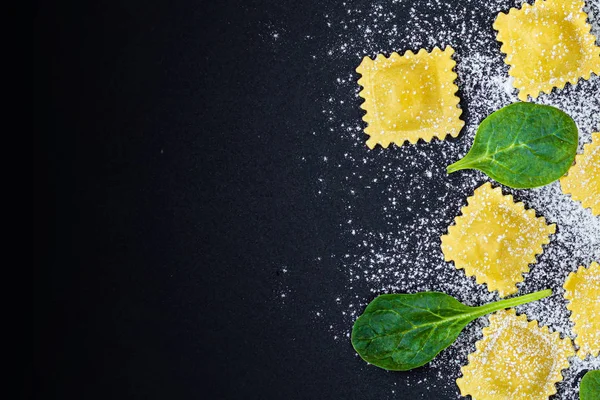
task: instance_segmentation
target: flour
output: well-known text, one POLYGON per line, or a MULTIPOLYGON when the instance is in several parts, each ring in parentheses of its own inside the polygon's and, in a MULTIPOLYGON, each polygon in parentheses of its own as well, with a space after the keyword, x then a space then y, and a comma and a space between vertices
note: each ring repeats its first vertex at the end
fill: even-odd
MULTIPOLYGON (((343 326, 327 325, 333 339, 347 343, 352 324, 370 300, 382 293, 411 293, 430 290, 446 292, 468 305, 480 305, 500 298, 445 261, 440 246, 440 236, 445 233, 474 189, 490 179, 476 171, 463 171, 447 176, 445 167, 465 155, 472 143, 479 123, 492 112, 518 100, 492 25, 497 13, 521 5, 521 1, 477 0, 457 2, 448 0, 345 3, 346 13, 324 13, 323 20, 333 39, 318 57, 340 60, 335 92, 326 94, 323 100, 323 113, 329 123, 319 135, 337 138, 342 144, 343 154, 323 149, 323 169, 319 177, 317 197, 333 198, 342 203, 345 215, 339 227, 339 240, 348 244, 344 254, 322 254, 335 260, 346 283, 345 290, 326 299, 329 310, 337 310, 343 317, 343 326), (466 124, 459 138, 367 150, 361 116, 347 109, 358 110, 362 100, 358 96, 358 75, 353 71, 363 57, 424 48, 429 49, 451 45, 455 50, 458 93, 466 124)), ((600 219, 561 192, 559 182, 541 188, 529 190, 502 189, 559 227, 519 287, 521 294, 552 287, 554 293, 551 297, 518 307, 517 311, 566 336, 574 338, 562 286, 569 272, 600 258, 600 219)), ((581 153, 583 144, 590 142, 592 131, 600 130, 600 77, 592 76, 590 80, 542 95, 533 102, 558 107, 573 117, 579 129, 581 153)), ((434 381, 416 381, 406 374, 407 384, 422 385, 460 397, 454 381, 481 336, 481 330, 487 323, 485 316, 469 325, 454 344, 426 366, 439 377, 434 381)), ((577 400, 578 383, 585 370, 600 368, 599 358, 589 358, 584 361, 573 359, 558 388, 556 399, 577 400)), ((585 7, 594 35, 600 33, 600 0, 588 0, 585 7)), ((318 310, 319 319, 327 320, 323 310, 318 310)), ((347 346, 340 346, 340 351, 347 351, 347 346)), ((391 394, 398 388, 390 387, 391 394)))

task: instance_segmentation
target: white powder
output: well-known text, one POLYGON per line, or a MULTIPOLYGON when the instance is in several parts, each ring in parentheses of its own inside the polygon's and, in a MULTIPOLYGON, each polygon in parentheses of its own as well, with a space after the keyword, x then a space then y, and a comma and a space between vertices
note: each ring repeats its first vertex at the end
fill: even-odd
MULTIPOLYGON (((341 141, 336 147, 345 149, 340 153, 324 146, 316 196, 342 202, 344 213, 340 221, 339 241, 348 245, 343 254, 322 254, 334 259, 340 269, 340 276, 347 281, 343 293, 331 293, 324 309, 337 311, 344 317, 341 326, 329 325, 325 311, 318 310, 319 320, 324 320, 334 339, 345 342, 339 351, 345 351, 352 324, 370 300, 384 292, 409 293, 430 290, 443 291, 470 305, 478 305, 500 298, 444 260, 440 245, 440 236, 445 233, 474 189, 489 179, 477 171, 461 171, 448 177, 444 167, 465 155, 471 145, 478 125, 490 113, 518 100, 494 31, 491 27, 497 13, 521 5, 522 1, 474 0, 461 2, 434 0, 418 2, 398 1, 346 3, 346 13, 333 12, 324 14, 323 22, 329 29, 331 42, 322 53, 313 56, 338 61, 335 92, 324 94, 323 113, 329 124, 317 135, 341 141), (456 54, 459 94, 466 124, 459 138, 370 150, 365 145, 364 123, 360 120, 357 75, 354 70, 364 56, 433 48, 453 45, 456 54)), ((555 292, 550 298, 518 307, 517 311, 566 336, 574 338, 562 286, 569 272, 600 258, 600 220, 560 191, 560 185, 556 182, 545 187, 531 190, 502 189, 559 227, 519 287, 522 294, 551 287, 555 292)), ((580 129, 580 148, 591 140, 591 132, 600 130, 600 78, 593 76, 588 80, 542 95, 534 102, 556 106, 571 115, 580 129)), ((487 324, 487 318, 482 318, 467 327, 454 344, 425 367, 434 370, 439 379, 431 382, 413 380, 410 374, 402 376, 411 385, 422 385, 460 398, 455 382, 481 334, 481 328, 487 324)), ((577 399, 578 383, 585 369, 600 369, 600 359, 592 358, 582 361, 575 358, 559 384, 556 399, 577 399)), ((600 1, 587 0, 586 10, 595 35, 600 32, 600 1)))

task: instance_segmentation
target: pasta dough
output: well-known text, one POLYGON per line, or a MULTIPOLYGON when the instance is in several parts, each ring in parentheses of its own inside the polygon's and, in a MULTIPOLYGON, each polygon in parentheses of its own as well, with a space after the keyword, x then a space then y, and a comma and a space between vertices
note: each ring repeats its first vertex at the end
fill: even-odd
POLYGON ((528 322, 525 315, 516 316, 514 309, 498 311, 489 317, 490 325, 483 329, 483 339, 476 343, 476 351, 468 356, 468 365, 461 368, 463 376, 456 380, 462 396, 471 395, 473 400, 521 400, 544 399, 557 392, 554 384, 562 380, 561 370, 569 366, 568 357, 575 355, 570 338, 561 339, 557 332, 550 333, 548 327, 539 328, 537 321, 528 322))
POLYGON ((566 83, 576 84, 580 78, 589 79, 592 72, 596 74, 600 73, 600 47, 595 45, 595 38, 590 32, 590 25, 586 23, 587 16, 583 10, 584 0, 538 0, 532 5, 524 4, 521 9, 511 9, 507 14, 499 13, 493 26, 498 31, 497 40, 503 43, 501 49, 506 55, 505 61, 510 67, 509 73, 514 79, 513 84, 519 91, 519 99, 526 101, 529 94, 535 99, 540 92, 551 93, 553 86, 562 89, 566 83))
POLYGON ((579 347, 578 356, 583 359, 586 355, 591 354, 598 357, 600 350, 600 265, 596 262, 592 262, 589 268, 580 267, 578 271, 570 274, 567 279, 564 285, 565 293, 565 297, 569 302, 567 308, 572 312, 570 317, 574 324, 573 330, 576 335, 575 342, 579 347))
POLYGON ((365 129, 365 133, 370 136, 366 144, 371 149, 379 144, 386 149, 392 142, 401 145, 406 141, 415 144, 420 138, 428 142, 434 137, 443 138, 448 134, 456 138, 465 123, 460 119, 461 111, 458 105, 459 99, 455 94, 458 89, 454 82, 457 76, 453 71, 455 64, 452 58, 454 51, 450 46, 443 51, 436 47, 430 54, 422 48, 416 55, 410 49, 402 56, 394 52, 387 58, 380 53, 374 60, 368 57, 364 58, 356 71, 363 76, 358 82, 364 88, 359 94, 365 101, 360 107, 367 111, 363 118, 368 125, 365 129))
POLYGON ((570 168, 567 175, 560 179, 561 187, 564 193, 570 194, 573 199, 581 202, 584 207, 591 208, 593 214, 600 215, 600 133, 592 133, 592 143, 585 145, 583 154, 577 155, 575 165, 570 168))
POLYGON ((478 284, 486 283, 490 291, 498 290, 500 295, 504 296, 517 292, 516 283, 523 280, 522 273, 529 271, 529 263, 536 263, 536 255, 543 252, 542 245, 549 243, 549 235, 555 232, 555 224, 547 225, 543 217, 537 218, 533 209, 525 210, 523 203, 514 203, 512 196, 503 195, 500 188, 493 189, 490 183, 485 183, 475 190, 474 195, 468 198, 468 205, 462 208, 462 216, 455 217, 455 225, 448 227, 448 234, 441 237, 442 248, 446 261, 454 261, 456 268, 464 269, 467 276, 474 276, 478 284))

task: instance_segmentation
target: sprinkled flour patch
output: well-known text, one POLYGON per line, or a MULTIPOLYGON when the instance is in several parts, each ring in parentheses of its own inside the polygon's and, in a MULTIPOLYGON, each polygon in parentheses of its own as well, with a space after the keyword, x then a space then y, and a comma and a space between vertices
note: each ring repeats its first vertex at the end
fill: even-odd
MULTIPOLYGON (((320 256, 334 260, 345 283, 343 291, 330 294, 315 320, 323 322, 333 339, 344 343, 339 351, 346 351, 352 324, 370 300, 382 293, 410 293, 432 290, 442 291, 469 305, 480 305, 500 298, 444 260, 440 240, 474 189, 490 179, 473 169, 448 176, 444 168, 466 154, 472 143, 479 123, 492 112, 519 100, 492 25, 498 13, 521 5, 524 1, 474 0, 460 2, 436 0, 417 2, 397 1, 347 3, 344 12, 325 10, 321 20, 328 33, 326 46, 317 46, 313 58, 327 60, 334 74, 332 90, 323 94, 322 112, 328 124, 313 133, 328 141, 336 141, 336 146, 322 146, 314 157, 322 167, 315 179, 316 198, 339 203, 341 210, 338 237, 345 250, 320 256), (458 93, 465 126, 458 138, 369 150, 366 146, 358 76, 354 71, 364 57, 423 48, 430 50, 436 47, 453 46, 455 53, 458 93), (324 310, 336 310, 342 317, 342 323, 330 325, 324 310)), ((502 189, 557 227, 556 233, 518 287, 521 294, 551 288, 555 292, 551 297, 521 306, 517 310, 563 336, 574 338, 562 286, 569 273, 600 258, 600 219, 562 192, 558 181, 544 187, 528 190, 502 189)), ((600 129, 600 77, 593 75, 590 79, 538 97, 534 102, 559 107, 575 120, 580 134, 579 153, 591 139, 591 133, 600 129)), ((456 342, 425 367, 431 369, 439 379, 424 382, 409 375, 401 377, 410 385, 423 385, 459 398, 455 381, 488 322, 484 316, 467 326, 456 342)), ((600 359, 588 357, 584 360, 572 359, 570 368, 564 371, 564 381, 559 383, 556 399, 577 400, 578 384, 585 370, 600 368, 600 359)), ((600 34, 600 0, 587 0, 585 9, 594 35, 600 34)), ((390 386, 390 399, 398 387, 390 386)))

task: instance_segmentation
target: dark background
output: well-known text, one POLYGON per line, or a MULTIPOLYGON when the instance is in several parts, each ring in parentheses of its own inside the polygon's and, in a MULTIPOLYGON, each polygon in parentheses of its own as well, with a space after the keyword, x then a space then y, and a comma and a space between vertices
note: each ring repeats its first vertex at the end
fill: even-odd
MULTIPOLYGON (((33 388, 36 399, 178 398, 253 399, 309 399, 454 398, 457 392, 438 392, 429 385, 402 387, 403 376, 370 367, 356 357, 349 343, 333 344, 332 334, 314 321, 313 310, 322 307, 324 293, 334 293, 344 285, 334 265, 314 263, 321 255, 345 251, 337 232, 344 205, 334 199, 317 198, 318 156, 322 148, 341 145, 336 137, 311 135, 326 125, 321 100, 334 91, 340 66, 313 58, 330 33, 315 14, 346 12, 341 4, 322 5, 319 1, 185 1, 156 3, 131 0, 100 2, 44 2, 34 7, 34 307, 33 388), (285 44, 277 46, 269 35, 272 24, 284 27, 285 44), (293 295, 284 305, 277 297, 284 278, 293 295), (281 267, 292 261, 298 267, 286 277, 281 267), (389 388, 398 383, 397 393, 392 397, 389 388), (299 153, 309 161, 300 164, 299 153)), ((425 367, 410 373, 415 382, 429 373, 425 367)), ((358 121, 363 112, 351 106, 347 112, 358 121)), ((444 377, 428 376, 431 382, 444 377)))

